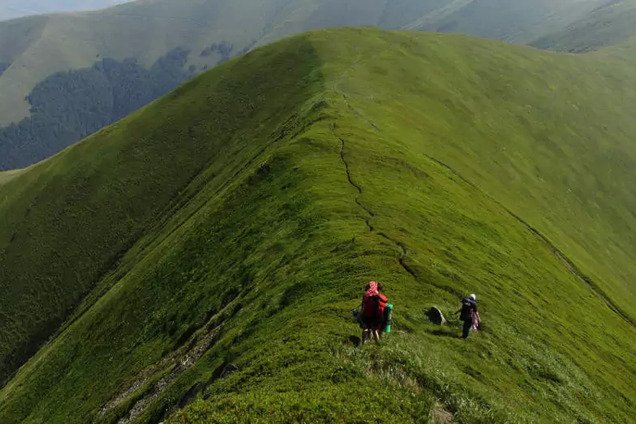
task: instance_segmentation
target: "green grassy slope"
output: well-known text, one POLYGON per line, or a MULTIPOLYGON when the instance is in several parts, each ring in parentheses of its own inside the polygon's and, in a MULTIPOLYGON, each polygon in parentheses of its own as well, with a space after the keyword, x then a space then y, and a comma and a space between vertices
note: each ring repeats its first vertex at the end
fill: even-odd
POLYGON ((20 170, 17 170, 19 171, 10 171, 0 172, 0 185, 2 185, 14 178, 22 172, 24 171, 20 170))
MULTIPOLYGON (((245 117, 256 107, 262 109, 265 105, 250 99, 248 104, 238 103, 233 107, 210 99, 209 113, 221 121, 209 131, 204 123, 188 121, 188 128, 169 131, 142 120, 111 127, 94 136, 94 140, 63 153, 53 161, 42 163, 2 186, 0 209, 3 221, 0 231, 0 279, 2 286, 2 326, 0 330, 0 350, 3 364, 0 375, 2 379, 56 329, 71 310, 96 282, 117 266, 122 254, 161 217, 168 212, 172 201, 214 156, 225 149, 227 155, 235 154, 236 131, 246 124, 245 117), (150 144, 142 150, 133 142, 150 144), (117 141, 105 143, 104 139, 117 141)), ((191 111, 173 99, 170 114, 163 116, 161 120, 184 120, 191 111)), ((233 85, 223 80, 213 81, 220 86, 217 95, 229 98, 233 85)), ((234 160, 223 155, 217 164, 215 172, 234 167, 234 160)), ((276 108, 286 114, 285 101, 279 100, 276 108)), ((247 84, 251 80, 243 73, 244 80, 236 79, 236 84, 247 84)))
MULTIPOLYGON (((578 265, 598 281, 620 307, 634 320, 636 316, 632 307, 636 295, 632 282, 636 269, 632 259, 636 253, 636 242, 633 231, 636 197, 633 189, 635 154, 632 138, 636 128, 629 117, 635 97, 636 77, 632 63, 615 56, 602 55, 582 56, 556 56, 534 52, 520 58, 486 44, 471 47, 468 61, 451 49, 448 53, 431 56, 424 50, 415 52, 402 66, 393 67, 389 45, 376 54, 363 48, 349 52, 352 57, 348 80, 350 97, 364 110, 368 119, 380 125, 383 120, 394 138, 427 134, 430 139, 420 140, 428 152, 460 173, 546 235, 575 259, 578 265), (445 86, 423 71, 428 65, 444 68, 445 86), (377 75, 374 86, 383 86, 383 91, 369 95, 366 84, 377 75), (404 80, 415 84, 409 94, 397 95, 404 80), (368 71, 372 61, 379 58, 385 65, 376 65, 376 74, 368 71), (406 109, 413 112, 402 115, 398 111, 406 109), (493 64, 492 56, 500 60, 493 64)), ((449 42, 440 41, 441 51, 449 42)))
POLYGON ((636 63, 636 35, 629 40, 629 41, 594 52, 594 54, 598 56, 600 60, 604 60, 602 56, 608 56, 611 58, 608 60, 617 60, 627 62, 632 64, 636 63))
MULTIPOLYGON (((29 115, 29 106, 25 98, 38 82, 57 72, 90 67, 100 58, 122 59, 133 57, 146 66, 151 66, 156 60, 177 47, 192 50, 187 67, 192 66, 199 71, 217 63, 219 56, 200 56, 200 52, 213 43, 227 42, 235 47, 235 52, 310 29, 335 26, 376 25, 381 27, 455 31, 524 42, 558 30, 598 4, 599 0, 567 0, 559 2, 542 1, 538 2, 488 0, 447 2, 438 0, 392 0, 330 0, 326 1, 306 0, 268 0, 256 2, 249 0, 202 1, 198 0, 142 0, 97 12, 48 16, 38 21, 31 19, 0 23, 0 34, 7 33, 12 37, 22 37, 25 31, 38 31, 41 36, 23 41, 28 45, 18 56, 5 63, 13 64, 0 78, 0 125, 17 122, 29 115)), ((0 63, 6 54, 0 36, 0 63)))
POLYGON ((552 34, 540 38, 531 44, 537 47, 561 51, 580 52, 595 50, 608 46, 622 43, 636 36, 636 1, 632 0, 611 1, 607 6, 597 8, 583 18, 552 34))
MULTIPOLYGON (((432 414, 451 413, 462 422, 580 422, 628 421, 634 401, 635 356, 632 291, 615 268, 600 266, 611 248, 624 252, 612 258, 628 273, 634 246, 629 229, 634 227, 633 147, 626 135, 635 133, 629 112, 636 104, 634 73, 629 62, 598 61, 592 56, 563 56, 464 37, 340 29, 307 34, 258 50, 198 78, 131 117, 0 185, 2 215, 21 217, 23 230, 14 241, 48 236, 35 230, 63 224, 74 243, 59 241, 61 259, 77 248, 94 267, 112 258, 115 244, 97 233, 103 224, 124 235, 133 223, 141 234, 107 271, 84 287, 97 283, 46 346, 27 362, 0 392, 0 422, 159 421, 168 415, 170 422, 343 421, 417 422, 432 414), (382 280, 396 308, 395 331, 382 345, 355 349, 349 338, 359 331, 349 316, 369 278, 382 280), (486 330, 467 341, 457 339, 458 322, 452 314, 462 293, 478 292, 486 330), (423 314, 434 303, 452 319, 449 327, 434 327, 423 314), (127 206, 145 210, 146 221, 117 211, 127 206), (592 277, 590 286, 563 255, 592 277), (235 373, 223 373, 227 362, 239 367, 235 373), (37 194, 51 196, 47 202, 33 202, 37 194)), ((46 287, 50 311, 77 293, 60 289, 70 280, 64 276, 23 291, 25 301, 46 287)), ((11 243, 5 224, 0 232, 4 251, 36 258, 36 253, 11 243)), ((9 287, 21 273, 8 271, 0 281, 9 287)))
POLYGON ((269 0, 257 2, 250 0, 225 0, 211 1, 189 0, 155 0, 133 2, 98 12, 52 15, 0 23, 0 170, 16 169, 38 162, 159 97, 189 78, 230 57, 250 49, 308 29, 341 26, 373 25, 388 28, 463 32, 522 43, 563 28, 600 4, 601 0, 524 1, 518 0, 460 0, 449 2, 442 0, 292 0, 269 0), (19 125, 6 127, 11 122, 19 125))
MULTIPOLYGON (((191 59, 187 66, 193 65, 201 69, 216 63, 219 58, 215 56, 202 57, 198 54, 215 42, 226 41, 233 44, 238 51, 254 43, 281 0, 270 0, 258 3, 242 1, 203 2, 196 0, 177 1, 163 0, 134 2, 98 12, 47 16, 39 37, 32 40, 20 55, 9 62, 13 65, 0 77, 0 123, 16 122, 28 115, 28 105, 24 99, 38 82, 56 72, 90 67, 101 58, 123 59, 134 58, 147 67, 173 49, 181 47, 192 51, 191 59)), ((0 24, 0 31, 9 26, 14 27, 35 21, 33 17, 0 24)))

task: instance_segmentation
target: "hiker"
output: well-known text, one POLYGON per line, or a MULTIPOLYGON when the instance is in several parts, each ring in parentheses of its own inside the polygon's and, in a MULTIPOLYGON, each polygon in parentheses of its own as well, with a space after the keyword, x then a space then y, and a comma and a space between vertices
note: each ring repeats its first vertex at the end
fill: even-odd
POLYGON ((461 308, 456 312, 460 314, 460 320, 464 321, 463 327, 462 338, 466 339, 469 335, 470 329, 478 330, 480 326, 480 317, 478 311, 475 294, 470 294, 467 298, 463 299, 461 308))
POLYGON ((363 296, 361 308, 359 316, 360 322, 363 330, 362 335, 362 341, 363 345, 367 340, 372 339, 379 343, 380 339, 380 331, 386 326, 385 317, 385 312, 388 301, 386 296, 381 293, 382 287, 378 282, 372 281, 365 288, 365 292, 363 296))

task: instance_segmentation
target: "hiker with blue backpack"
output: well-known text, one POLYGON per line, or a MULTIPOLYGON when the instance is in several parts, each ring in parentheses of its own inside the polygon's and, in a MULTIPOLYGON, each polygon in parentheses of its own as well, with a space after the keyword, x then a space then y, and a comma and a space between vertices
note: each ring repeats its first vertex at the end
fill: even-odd
POLYGON ((477 331, 480 327, 480 318, 477 306, 476 298, 476 294, 470 294, 467 298, 463 299, 461 308, 456 312, 460 314, 460 320, 464 322, 463 325, 462 338, 466 339, 469 335, 471 329, 477 331))

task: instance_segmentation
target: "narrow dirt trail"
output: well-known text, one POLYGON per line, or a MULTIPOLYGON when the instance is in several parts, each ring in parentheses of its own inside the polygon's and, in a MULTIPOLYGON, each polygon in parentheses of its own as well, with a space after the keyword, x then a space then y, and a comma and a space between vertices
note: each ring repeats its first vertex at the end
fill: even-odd
POLYGON ((352 176, 350 165, 345 156, 346 144, 345 140, 336 133, 337 128, 334 122, 331 127, 332 133, 336 139, 340 141, 340 158, 343 163, 348 182, 357 192, 357 194, 354 199, 355 203, 364 211, 367 216, 364 220, 365 223, 369 232, 374 233, 395 245, 400 253, 397 258, 399 265, 411 276, 417 280, 417 274, 406 263, 406 258, 408 254, 408 251, 404 243, 389 236, 382 232, 377 232, 371 223, 371 219, 375 217, 375 213, 368 207, 361 202, 360 197, 363 193, 363 189, 359 184, 355 182, 352 176))

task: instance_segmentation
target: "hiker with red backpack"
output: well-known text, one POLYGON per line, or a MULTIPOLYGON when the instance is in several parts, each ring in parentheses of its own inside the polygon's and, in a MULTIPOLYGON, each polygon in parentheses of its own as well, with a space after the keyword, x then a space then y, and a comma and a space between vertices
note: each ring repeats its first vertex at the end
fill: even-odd
POLYGON ((390 329, 390 323, 386 322, 391 319, 387 318, 385 313, 391 309, 387 309, 388 301, 387 297, 381 293, 382 287, 378 282, 372 281, 366 285, 362 301, 361 309, 359 313, 359 321, 363 329, 362 336, 363 345, 367 340, 372 339, 379 343, 380 339, 380 332, 386 327, 390 329))

